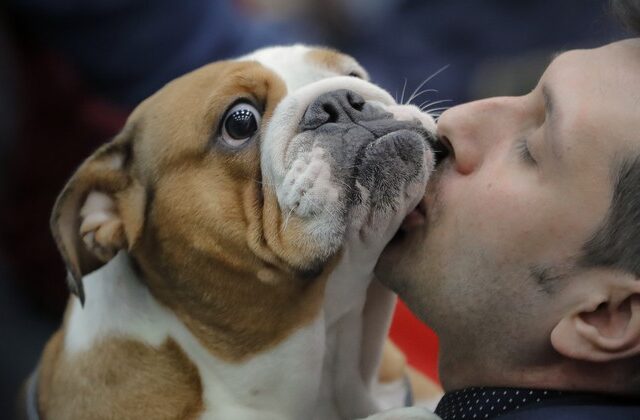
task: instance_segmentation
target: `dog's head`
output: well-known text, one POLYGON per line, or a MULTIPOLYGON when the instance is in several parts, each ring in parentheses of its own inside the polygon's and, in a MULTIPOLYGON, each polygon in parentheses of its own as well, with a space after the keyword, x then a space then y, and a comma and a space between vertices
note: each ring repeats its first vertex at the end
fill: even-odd
POLYGON ((411 107, 397 105, 387 93, 367 81, 367 74, 351 57, 329 50, 295 46, 264 49, 236 60, 213 63, 174 80, 136 108, 118 137, 98 150, 82 164, 58 198, 52 216, 52 230, 69 270, 71 290, 83 299, 82 277, 110 260, 120 249, 129 252, 156 297, 180 312, 180 302, 198 302, 218 315, 230 312, 244 298, 256 301, 248 310, 259 314, 280 309, 267 307, 271 294, 284 301, 294 301, 340 250, 350 225, 372 223, 377 219, 362 217, 355 223, 351 214, 368 215, 368 209, 389 209, 403 217, 421 197, 433 160, 428 144, 434 121, 411 107))

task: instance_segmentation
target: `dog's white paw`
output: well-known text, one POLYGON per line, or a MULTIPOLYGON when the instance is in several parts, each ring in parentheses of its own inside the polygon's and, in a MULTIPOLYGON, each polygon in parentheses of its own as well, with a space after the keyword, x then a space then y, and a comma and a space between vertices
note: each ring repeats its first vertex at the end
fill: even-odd
POLYGON ((324 149, 316 147, 309 153, 295 160, 285 177, 283 185, 283 193, 280 201, 284 211, 302 218, 308 218, 317 216, 323 213, 329 213, 339 200, 339 190, 333 183, 331 179, 331 167, 324 157, 324 149))
POLYGON ((404 407, 389 410, 368 417, 362 420, 438 420, 441 418, 426 408, 416 407, 404 407))

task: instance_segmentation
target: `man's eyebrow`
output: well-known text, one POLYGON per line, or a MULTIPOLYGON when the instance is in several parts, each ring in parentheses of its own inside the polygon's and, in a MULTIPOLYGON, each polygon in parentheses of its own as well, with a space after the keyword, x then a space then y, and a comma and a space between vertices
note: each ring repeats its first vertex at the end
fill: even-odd
POLYGON ((544 99, 547 128, 547 135, 545 135, 545 140, 551 149, 554 156, 560 160, 562 157, 561 148, 559 147, 558 130, 558 121, 560 117, 556 104, 555 96, 552 90, 546 84, 542 86, 542 94, 544 99))

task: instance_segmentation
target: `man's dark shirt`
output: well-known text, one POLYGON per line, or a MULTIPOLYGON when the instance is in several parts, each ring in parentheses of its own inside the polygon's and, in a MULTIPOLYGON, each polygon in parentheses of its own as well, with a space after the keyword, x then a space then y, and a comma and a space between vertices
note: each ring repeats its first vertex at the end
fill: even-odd
POLYGON ((519 388, 484 388, 467 388, 462 390, 446 393, 436 408, 436 413, 444 420, 492 419, 497 418, 502 420, 513 419, 529 420, 538 419, 550 420, 559 419, 612 419, 621 420, 640 419, 640 400, 633 398, 591 393, 519 388))

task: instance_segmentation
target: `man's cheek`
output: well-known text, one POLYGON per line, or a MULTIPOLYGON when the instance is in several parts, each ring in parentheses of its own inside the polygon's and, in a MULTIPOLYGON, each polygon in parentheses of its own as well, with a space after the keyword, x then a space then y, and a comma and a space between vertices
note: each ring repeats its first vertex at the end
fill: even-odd
POLYGON ((454 217, 453 223, 459 237, 467 237, 471 240, 478 240, 494 248, 503 248, 496 251, 511 253, 514 248, 529 247, 524 244, 535 245, 536 242, 542 242, 543 238, 539 237, 541 229, 544 230, 547 209, 540 203, 538 195, 512 183, 503 181, 486 183, 477 188, 469 188, 461 191, 454 197, 460 212, 458 217, 454 217))

